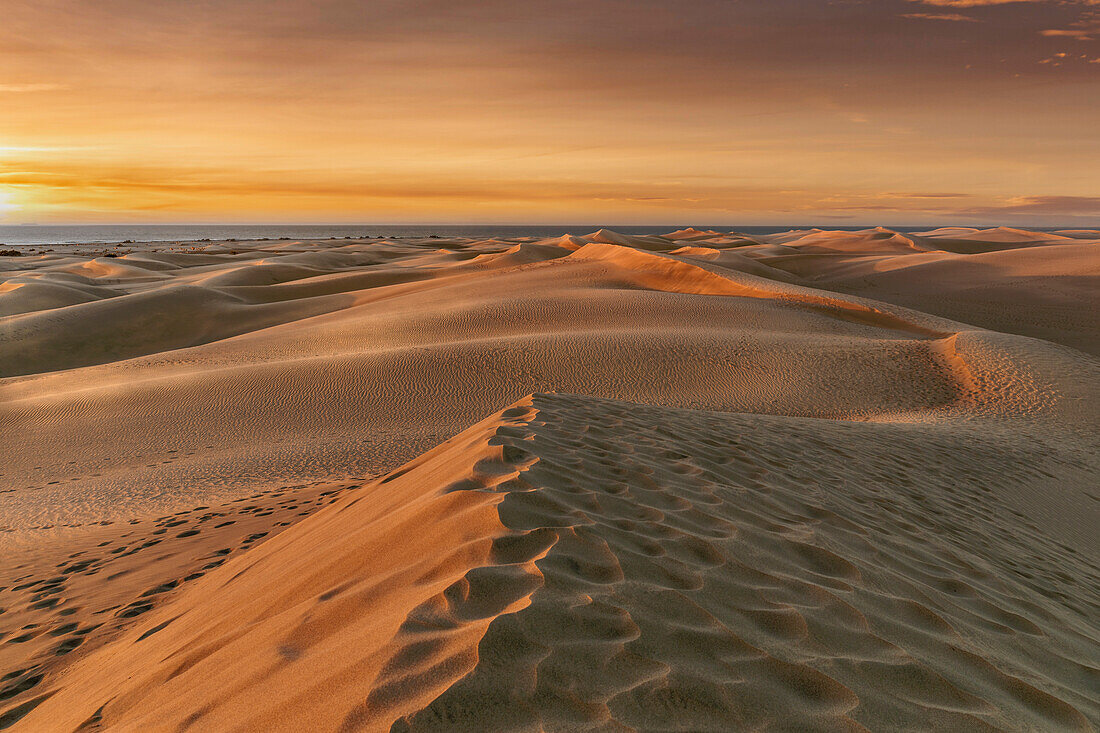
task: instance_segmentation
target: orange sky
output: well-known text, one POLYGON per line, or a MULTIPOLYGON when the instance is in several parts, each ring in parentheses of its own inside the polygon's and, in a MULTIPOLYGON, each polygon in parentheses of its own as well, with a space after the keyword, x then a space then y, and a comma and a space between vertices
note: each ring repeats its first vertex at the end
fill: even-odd
POLYGON ((437 0, 98 0, 8 0, 0 27, 0 222, 256 221, 736 223, 991 223, 1100 226, 1100 0, 683 0, 483 0, 474 4, 437 0))

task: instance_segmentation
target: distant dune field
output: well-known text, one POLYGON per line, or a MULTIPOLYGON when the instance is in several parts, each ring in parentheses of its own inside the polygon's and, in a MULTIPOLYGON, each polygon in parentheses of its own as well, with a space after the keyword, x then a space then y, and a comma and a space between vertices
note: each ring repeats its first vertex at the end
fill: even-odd
POLYGON ((880 228, 856 232, 813 230, 757 235, 687 229, 655 237, 605 231, 546 240, 394 239, 64 245, 0 261, 0 725, 15 731, 166 730, 1096 730, 1100 715, 1100 231, 947 228, 911 235, 880 228))

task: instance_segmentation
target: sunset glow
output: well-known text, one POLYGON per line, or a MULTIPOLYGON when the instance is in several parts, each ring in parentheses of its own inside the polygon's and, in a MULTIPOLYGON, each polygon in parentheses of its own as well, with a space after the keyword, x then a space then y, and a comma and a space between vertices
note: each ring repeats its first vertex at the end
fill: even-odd
POLYGON ((0 190, 0 222, 11 213, 17 210, 17 207, 14 201, 14 196, 12 193, 0 190))
POLYGON ((447 3, 436 0, 364 3, 333 0, 311 4, 242 0, 220 3, 61 0, 55 3, 15 2, 0 29, 0 179, 22 204, 0 203, 6 220, 73 222, 120 221, 665 222, 765 223, 804 222, 1089 224, 1100 219, 1100 13, 1091 2, 971 2, 899 0, 835 4, 796 0, 671 4, 652 1, 447 3))

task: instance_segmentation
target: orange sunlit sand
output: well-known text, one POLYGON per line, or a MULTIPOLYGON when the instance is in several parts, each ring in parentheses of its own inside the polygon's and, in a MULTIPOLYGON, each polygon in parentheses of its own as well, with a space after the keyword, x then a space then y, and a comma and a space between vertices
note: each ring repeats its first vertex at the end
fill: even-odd
POLYGON ((939 729, 1090 730, 1100 722, 1096 685, 1100 608, 1100 462, 1100 231, 951 228, 923 232, 802 230, 770 235, 688 229, 647 237, 606 230, 547 239, 380 239, 60 245, 0 261, 0 408, 5 448, 0 545, 0 722, 14 730, 852 730, 939 729))

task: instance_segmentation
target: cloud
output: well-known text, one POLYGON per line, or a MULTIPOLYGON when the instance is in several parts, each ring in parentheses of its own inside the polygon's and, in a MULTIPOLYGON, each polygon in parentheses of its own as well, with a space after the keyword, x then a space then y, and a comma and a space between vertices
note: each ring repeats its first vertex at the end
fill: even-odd
POLYGON ((87 149, 74 146, 49 146, 45 145, 25 146, 20 146, 0 145, 0 156, 9 155, 32 153, 64 151, 87 149))
POLYGON ((1042 2, 1045 0, 909 0, 912 2, 918 2, 922 4, 940 7, 956 7, 960 8, 998 5, 1022 2, 1042 2))
POLYGON ((369 210, 381 202, 394 201, 423 206, 424 202, 485 203, 522 203, 633 202, 707 209, 724 208, 732 201, 752 210, 765 209, 786 198, 773 189, 721 184, 694 191, 703 197, 691 199, 677 184, 659 181, 632 182, 628 187, 621 181, 596 179, 585 181, 545 176, 484 178, 471 176, 461 180, 444 177, 429 178, 413 175, 376 177, 353 172, 340 178, 325 170, 292 169, 256 171, 212 167, 204 168, 137 166, 104 168, 100 166, 59 161, 49 166, 29 160, 0 164, 0 186, 24 191, 27 196, 49 203, 92 205, 98 208, 124 210, 173 209, 182 211, 224 207, 263 199, 270 207, 284 207, 288 201, 304 207, 369 210))
POLYGON ((1090 11, 1085 13, 1074 22, 1070 23, 1068 28, 1042 30, 1041 35, 1050 37, 1064 37, 1073 38, 1080 41, 1093 41, 1100 33, 1100 13, 1090 11))
MULTIPOLYGON (((1049 6, 1063 6, 1065 10, 1080 13, 1077 19, 1067 23, 1067 27, 1038 30, 1042 36, 1071 38, 1081 41, 1093 41, 1100 33, 1100 13, 1093 10, 1071 11, 1070 6, 1080 6, 1093 7, 1100 6, 1100 0, 908 0, 922 5, 945 8, 968 8, 985 7, 1012 4, 1041 4, 1049 6)), ((928 19, 951 21, 978 21, 979 19, 956 13, 909 13, 902 16, 907 18, 928 19)))
POLYGON ((1046 195, 1044 196, 1027 196, 1011 198, 1001 205, 970 208, 959 213, 968 215, 1038 214, 1081 216, 1100 215, 1100 197, 1046 195))
POLYGON ((1038 63, 1055 67, 1060 67, 1069 64, 1073 64, 1086 63, 1091 64, 1100 63, 1100 57, 1094 57, 1087 54, 1069 54, 1065 52, 1059 52, 1048 58, 1041 59, 1038 63))
POLYGON ((971 194, 961 193, 886 193, 881 195, 882 198, 935 199, 950 199, 971 197, 971 194))
POLYGON ((1071 30, 1049 29, 1040 31, 1041 35, 1049 37, 1069 37, 1084 41, 1092 40, 1092 32, 1085 30, 1071 30))
POLYGON ((65 85, 40 83, 37 84, 31 83, 29 84, 0 84, 0 93, 25 93, 49 91, 64 89, 65 85))
POLYGON ((1100 5, 1100 0, 909 0, 913 2, 940 7, 950 7, 963 8, 1025 3, 1051 3, 1066 5, 1100 5))
MULTIPOLYGON (((1057 37, 1064 37, 1064 39, 1075 39, 1079 41, 1095 41, 1100 32, 1100 12, 1091 10, 1084 13, 1075 21, 1068 24, 1068 28, 1040 31, 1043 35, 1057 37)), ((1100 0, 1096 0, 1099 4, 1100 0)))
POLYGON ((901 16, 905 18, 947 21, 966 22, 984 22, 979 19, 964 15, 955 13, 908 13, 901 16))

